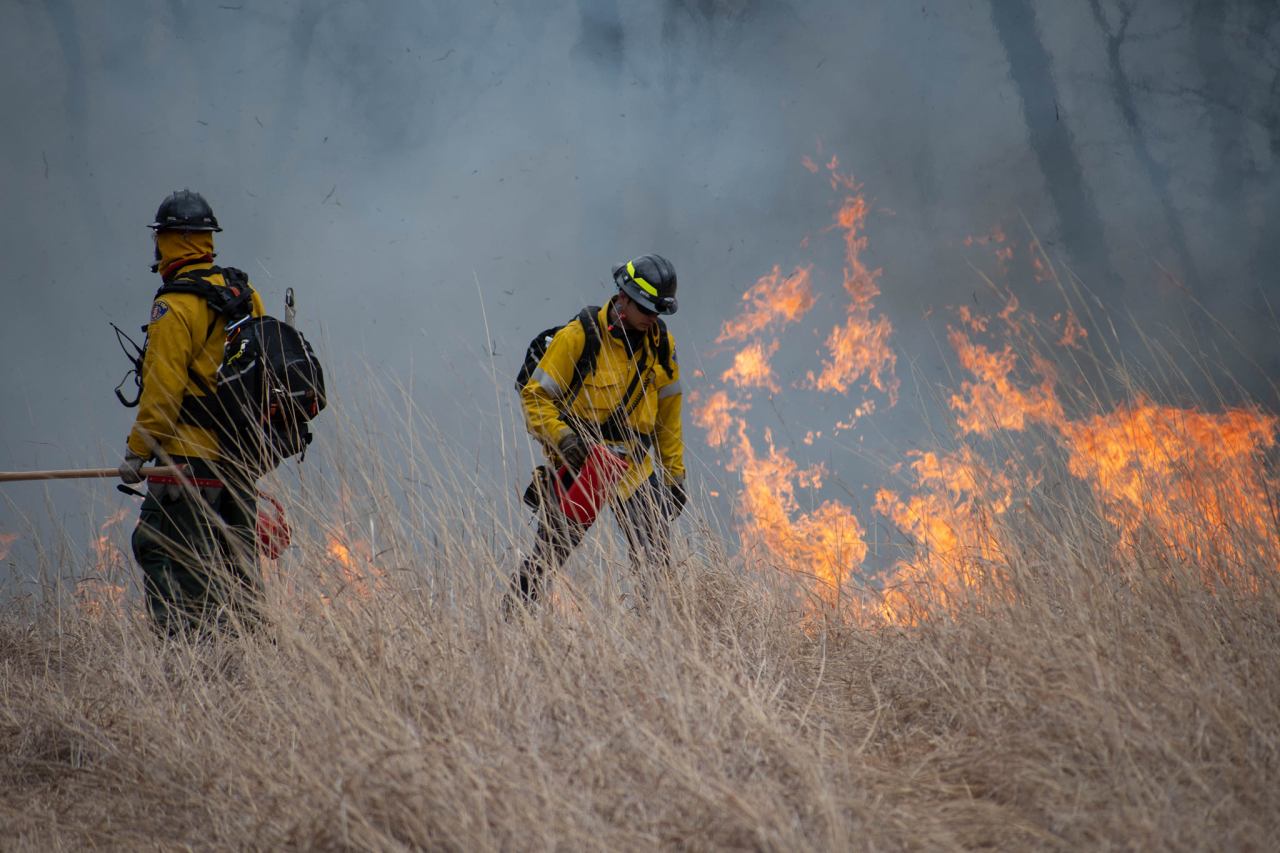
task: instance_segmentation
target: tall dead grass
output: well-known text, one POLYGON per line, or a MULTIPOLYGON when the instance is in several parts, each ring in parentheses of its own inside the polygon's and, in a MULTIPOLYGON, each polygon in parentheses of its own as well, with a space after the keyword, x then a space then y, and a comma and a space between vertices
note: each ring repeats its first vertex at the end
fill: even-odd
MULTIPOLYGON (((493 490, 462 465, 438 466, 407 446, 408 469, 343 466, 359 449, 352 444, 331 471, 289 490, 296 544, 268 573, 268 630, 240 639, 160 643, 136 605, 91 608, 63 594, 11 605, 0 625, 0 831, 9 849, 646 849, 655 847, 757 849, 1274 849, 1280 841, 1280 557, 1241 568, 1249 582, 1206 585, 1203 570, 1169 551, 1123 549, 1086 494, 1068 495, 995 518, 1003 562, 972 567, 980 581, 943 611, 909 625, 859 623, 843 613, 814 611, 797 589, 807 583, 755 559, 731 556, 695 510, 681 521, 675 580, 647 610, 628 604, 626 560, 615 537, 594 534, 560 577, 554 608, 507 624, 498 611, 502 586, 529 534, 516 503, 485 499, 493 490)), ((926 584, 912 592, 926 606, 932 593, 926 584)))

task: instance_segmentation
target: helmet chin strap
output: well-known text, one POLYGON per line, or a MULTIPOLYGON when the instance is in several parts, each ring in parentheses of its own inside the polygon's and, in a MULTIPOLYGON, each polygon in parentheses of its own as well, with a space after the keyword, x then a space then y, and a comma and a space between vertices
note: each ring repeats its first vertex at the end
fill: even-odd
POLYGON ((608 315, 609 323, 606 329, 612 334, 617 334, 614 329, 623 325, 620 310, 616 304, 618 297, 624 295, 620 290, 610 301, 608 311, 608 315))
POLYGON ((635 351, 644 346, 644 343, 648 338, 651 331, 629 327, 622 318, 620 309, 616 305, 617 295, 630 299, 620 291, 609 304, 609 316, 610 322, 606 329, 612 336, 624 342, 630 350, 635 351))
POLYGON ((617 298, 621 297, 631 302, 630 298, 624 292, 620 291, 610 303, 610 323, 607 329, 616 335, 623 334, 639 333, 644 330, 636 329, 628 325, 623 316, 621 308, 617 304, 617 298))

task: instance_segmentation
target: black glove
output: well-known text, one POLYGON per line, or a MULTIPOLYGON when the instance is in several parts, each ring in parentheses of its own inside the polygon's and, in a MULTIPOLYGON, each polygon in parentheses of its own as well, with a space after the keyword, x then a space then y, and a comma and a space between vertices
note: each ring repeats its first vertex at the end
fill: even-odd
POLYGON ((682 482, 673 482, 667 484, 664 489, 664 502, 668 518, 673 520, 680 515, 688 500, 687 492, 682 482))
POLYGON ((586 460, 588 452, 588 448, 582 439, 576 433, 571 431, 560 440, 557 447, 559 454, 572 470, 576 471, 580 469, 586 460))
POLYGON ((123 462, 118 466, 118 473, 123 483, 132 485, 141 482, 145 476, 140 472, 146 460, 131 451, 127 451, 123 462))

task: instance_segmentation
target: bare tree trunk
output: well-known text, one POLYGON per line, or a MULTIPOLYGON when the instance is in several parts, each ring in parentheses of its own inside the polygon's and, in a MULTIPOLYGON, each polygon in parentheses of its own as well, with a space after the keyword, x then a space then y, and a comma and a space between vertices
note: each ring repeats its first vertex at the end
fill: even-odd
POLYGON ((1260 121, 1268 133, 1270 163, 1266 170, 1260 170, 1258 180, 1264 194, 1264 213, 1254 232, 1257 240, 1252 266, 1255 278, 1261 286, 1269 286, 1274 292, 1280 282, 1280 246, 1275 237, 1277 225, 1280 221, 1280 10, 1272 0, 1262 0, 1255 8, 1250 29, 1257 33, 1271 36, 1274 44, 1274 71, 1269 88, 1265 95, 1265 107, 1260 121))
POLYGON ((1121 21, 1113 31, 1098 0, 1088 0, 1094 17, 1106 40, 1109 76, 1113 99, 1123 119, 1135 157, 1152 186, 1163 212, 1164 221, 1186 283, 1199 302, 1203 302, 1206 295, 1196 266, 1190 252, 1186 230, 1173 202, 1170 190, 1170 171, 1155 159, 1148 142, 1136 105, 1132 87, 1123 66, 1121 54, 1134 7, 1121 5, 1121 21))
POLYGON ((1255 314, 1259 319, 1261 339, 1268 344, 1258 350, 1272 354, 1261 367, 1273 379, 1272 390, 1276 391, 1274 377, 1280 376, 1280 355, 1274 342, 1280 337, 1280 243, 1277 239, 1277 230, 1280 225, 1280 68, 1273 77, 1269 92, 1269 107, 1265 121, 1269 134, 1270 168, 1260 180, 1264 187, 1264 203, 1260 220, 1255 230, 1256 246, 1250 265, 1255 288, 1254 294, 1255 314))
POLYGON ((1076 269, 1097 286, 1099 278, 1115 289, 1123 286, 1110 265, 1102 220, 1086 181, 1070 130, 1059 118, 1059 93, 1052 73, 1051 60, 1038 31, 1034 9, 1028 0, 991 0, 990 5, 994 27, 1006 55, 1011 79, 1021 101, 1030 144, 1037 160, 1059 220, 1062 241, 1076 269))
MULTIPOLYGON (((1255 359, 1261 375, 1261 383, 1244 380, 1247 386, 1274 404, 1280 402, 1280 352, 1275 344, 1280 337, 1280 245, 1275 238, 1280 217, 1280 5, 1273 0, 1244 0, 1242 14, 1246 21, 1238 32, 1224 31, 1224 52, 1231 55, 1230 45, 1237 42, 1244 59, 1234 62, 1232 68, 1218 68, 1221 82, 1215 89, 1210 73, 1204 76, 1211 121, 1216 113, 1223 113, 1224 123, 1210 124, 1211 132, 1235 133, 1234 140, 1243 147, 1245 122, 1254 122, 1266 132, 1266 154, 1240 166, 1240 184, 1215 182, 1215 188, 1233 192, 1221 196, 1224 205, 1234 205, 1241 213, 1240 219, 1230 218, 1239 228, 1241 256, 1247 256, 1242 270, 1250 284, 1250 310, 1231 329, 1245 352, 1255 359), (1253 72, 1270 68, 1269 82, 1253 72), (1229 34, 1234 42, 1225 42, 1229 34)), ((1248 152, 1241 150, 1237 156, 1242 162, 1248 152)), ((1202 5, 1213 6, 1213 0, 1202 0, 1202 5)), ((1213 57, 1202 57, 1202 68, 1213 57)))
MULTIPOLYGON (((1238 96, 1241 72, 1226 41, 1227 4, 1222 0, 1195 0, 1190 21, 1194 53, 1204 88, 1208 126, 1212 139, 1215 171, 1214 192, 1218 199, 1229 204, 1233 200, 1239 200, 1247 170, 1243 161, 1242 147, 1244 118, 1238 96)), ((1234 227, 1229 232, 1239 233, 1234 227)))
POLYGON ((621 73, 626 47, 626 36, 618 0, 579 0, 580 37, 573 50, 576 56, 582 60, 591 63, 599 74, 606 75, 610 81, 616 83, 621 73))

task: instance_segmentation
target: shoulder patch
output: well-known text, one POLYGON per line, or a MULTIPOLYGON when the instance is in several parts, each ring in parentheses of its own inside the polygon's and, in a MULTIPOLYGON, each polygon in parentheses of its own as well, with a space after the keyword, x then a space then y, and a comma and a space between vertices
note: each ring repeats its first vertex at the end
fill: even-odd
POLYGON ((170 307, 163 299, 154 301, 150 316, 150 322, 154 323, 159 320, 169 312, 170 307))

